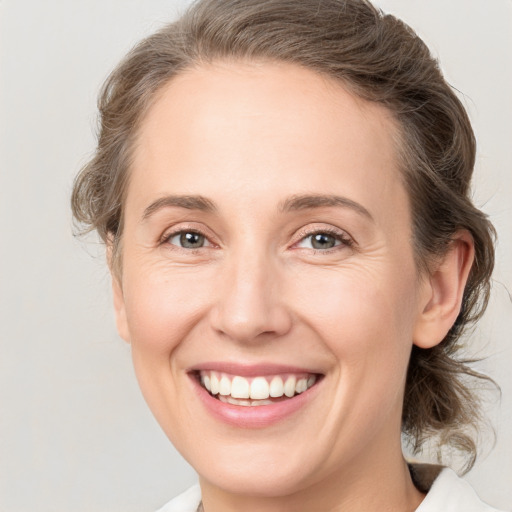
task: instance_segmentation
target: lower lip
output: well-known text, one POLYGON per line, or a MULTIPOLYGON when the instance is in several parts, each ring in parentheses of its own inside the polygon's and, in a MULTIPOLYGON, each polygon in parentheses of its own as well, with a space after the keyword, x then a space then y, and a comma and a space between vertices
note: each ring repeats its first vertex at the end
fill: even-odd
POLYGON ((302 393, 291 398, 271 404, 256 406, 240 406, 222 402, 218 399, 214 397, 204 388, 200 384, 194 375, 189 375, 194 385, 194 389, 202 403, 210 414, 217 419, 225 423, 241 428, 264 428, 272 425, 288 417, 307 405, 314 397, 317 393, 321 379, 318 379, 314 386, 302 393))

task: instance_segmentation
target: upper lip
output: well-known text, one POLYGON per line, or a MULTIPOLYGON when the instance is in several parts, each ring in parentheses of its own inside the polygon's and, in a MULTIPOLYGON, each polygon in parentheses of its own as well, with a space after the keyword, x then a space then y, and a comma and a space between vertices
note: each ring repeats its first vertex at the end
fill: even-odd
POLYGON ((287 373, 300 373, 319 374, 322 373, 310 368, 281 364, 263 362, 254 364, 246 363, 225 362, 217 361, 211 361, 198 364, 189 368, 189 372, 207 371, 209 370, 234 375, 249 377, 280 374, 287 373))

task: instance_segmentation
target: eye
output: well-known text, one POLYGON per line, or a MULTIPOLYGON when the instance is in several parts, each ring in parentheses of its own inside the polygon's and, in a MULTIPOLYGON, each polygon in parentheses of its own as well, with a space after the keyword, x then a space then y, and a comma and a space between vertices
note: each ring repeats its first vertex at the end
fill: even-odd
POLYGON ((312 233, 311 232, 304 235, 297 245, 297 247, 322 251, 328 251, 329 249, 333 249, 339 246, 352 246, 352 241, 345 233, 336 231, 326 230, 319 230, 312 233))
POLYGON ((207 239, 206 236, 199 232, 190 230, 183 230, 167 235, 165 238, 165 242, 169 244, 174 245, 186 249, 197 249, 211 245, 207 239))

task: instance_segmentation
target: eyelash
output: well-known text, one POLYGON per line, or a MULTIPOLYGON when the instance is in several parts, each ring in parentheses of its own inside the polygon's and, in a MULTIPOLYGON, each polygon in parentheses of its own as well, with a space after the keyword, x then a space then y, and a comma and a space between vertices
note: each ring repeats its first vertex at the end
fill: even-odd
MULTIPOLYGON (((316 254, 328 254, 344 248, 349 248, 354 246, 354 240, 348 236, 345 232, 334 228, 321 228, 323 229, 307 230, 300 231, 298 234, 299 239, 293 244, 294 246, 309 238, 319 234, 325 234, 333 237, 335 240, 340 242, 340 244, 328 249, 309 249, 316 254)), ((178 235, 185 233, 191 233, 202 236, 211 244, 215 245, 210 242, 208 236, 201 230, 194 228, 187 229, 186 227, 177 230, 165 233, 160 240, 160 245, 168 244, 173 246, 173 249, 182 250, 194 254, 205 247, 195 248, 185 248, 173 244, 169 244, 169 240, 178 235)))

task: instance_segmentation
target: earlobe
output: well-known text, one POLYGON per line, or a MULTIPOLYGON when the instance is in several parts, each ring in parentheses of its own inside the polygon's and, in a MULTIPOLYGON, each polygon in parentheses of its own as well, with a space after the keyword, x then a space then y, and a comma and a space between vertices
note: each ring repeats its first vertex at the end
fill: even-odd
POLYGON ((455 322, 460 311, 465 287, 474 259, 474 242, 469 232, 463 231, 456 234, 447 252, 438 263, 431 275, 425 278, 419 304, 420 308, 419 315, 415 326, 413 340, 414 344, 421 348, 431 348, 441 342, 455 322))

